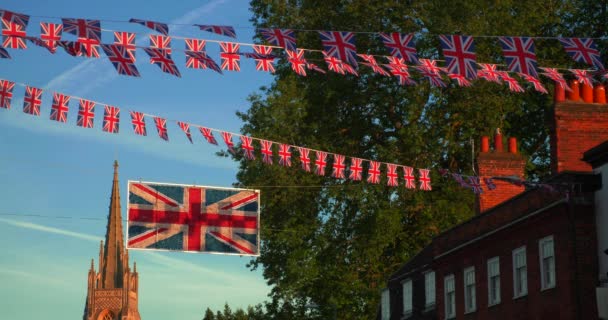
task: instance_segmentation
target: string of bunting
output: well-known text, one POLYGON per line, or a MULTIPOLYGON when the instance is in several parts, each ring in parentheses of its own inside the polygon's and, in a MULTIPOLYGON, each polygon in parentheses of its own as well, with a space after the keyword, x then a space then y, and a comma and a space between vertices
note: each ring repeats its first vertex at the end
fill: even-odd
MULTIPOLYGON (((207 142, 213 145, 219 145, 214 132, 220 135, 229 152, 233 154, 240 152, 247 160, 256 160, 256 148, 261 153, 263 162, 269 165, 275 165, 275 149, 278 156, 278 164, 285 167, 292 167, 293 150, 297 152, 302 170, 315 173, 320 176, 327 176, 326 171, 331 168, 331 177, 338 179, 347 179, 355 181, 365 181, 372 184, 380 184, 383 176, 388 186, 395 187, 400 185, 399 170, 403 171, 401 175, 407 189, 418 189, 426 191, 432 191, 430 170, 423 168, 415 169, 409 166, 354 157, 350 157, 350 165, 346 164, 346 156, 325 151, 247 136, 181 121, 175 121, 186 137, 193 144, 191 127, 196 127, 207 142), (234 139, 240 140, 238 152, 234 139), (253 145, 255 140, 258 146, 253 145), (329 162, 329 156, 333 161, 329 162)), ((85 128, 94 128, 95 108, 98 104, 104 105, 102 131, 118 135, 120 126, 120 108, 75 96, 54 92, 50 112, 50 120, 66 124, 69 110, 69 104, 72 98, 79 100, 79 104, 76 125, 85 128)), ((23 112, 35 116, 41 116, 42 95, 43 89, 16 82, 0 79, 0 109, 10 109, 13 96, 13 90, 16 84, 25 87, 25 92, 23 100, 23 112)), ((158 134, 161 139, 168 141, 167 118, 135 111, 129 111, 133 131, 136 135, 147 136, 146 118, 152 118, 158 134)))
MULTIPOLYGON (((506 71, 499 69, 495 63, 478 63, 476 59, 474 37, 462 35, 440 35, 439 38, 445 61, 444 66, 439 66, 437 60, 419 58, 416 50, 416 34, 359 32, 377 35, 388 50, 389 56, 382 56, 388 63, 380 63, 374 55, 356 53, 355 32, 318 30, 323 50, 301 49, 296 46, 296 30, 262 28, 257 31, 269 45, 261 45, 176 37, 185 41, 186 68, 195 69, 210 69, 222 74, 226 71, 240 71, 240 56, 255 60, 257 71, 275 72, 273 63, 277 57, 272 50, 283 49, 293 71, 302 76, 311 70, 322 73, 328 72, 303 57, 306 52, 321 52, 328 71, 344 75, 348 74, 358 76, 359 63, 368 67, 376 74, 396 77, 401 85, 417 85, 409 67, 436 87, 447 87, 445 76, 460 86, 470 86, 473 80, 480 79, 507 85, 512 92, 525 92, 520 80, 532 85, 537 92, 548 93, 540 80, 539 73, 556 82, 565 89, 569 89, 559 68, 538 67, 536 58, 534 40, 538 37, 498 37, 506 63, 506 71), (207 54, 205 47, 208 42, 218 42, 220 49, 220 64, 207 54), (254 52, 240 52, 240 46, 251 46, 254 52)), ((135 33, 101 29, 101 20, 61 18, 61 23, 40 22, 40 37, 28 36, 26 30, 31 16, 0 9, 3 41, 0 50, 0 58, 11 58, 6 48, 15 49, 27 49, 26 40, 45 48, 54 54, 59 46, 72 56, 99 57, 100 47, 120 75, 140 77, 140 73, 135 65, 135 50, 140 48, 149 55, 151 64, 155 64, 164 72, 180 77, 181 73, 172 58, 171 38, 168 24, 149 20, 131 19, 127 22, 141 25, 159 33, 149 35, 151 45, 147 47, 135 46, 135 33), (102 44, 102 31, 114 32, 114 43, 102 44), (76 41, 64 40, 65 32, 77 37, 76 41)), ((592 66, 592 70, 574 69, 565 69, 582 83, 590 85, 599 74, 604 79, 608 78, 598 50, 593 38, 569 38, 555 37, 574 61, 592 66)), ((235 27, 229 26, 195 24, 200 30, 236 39, 235 27)))

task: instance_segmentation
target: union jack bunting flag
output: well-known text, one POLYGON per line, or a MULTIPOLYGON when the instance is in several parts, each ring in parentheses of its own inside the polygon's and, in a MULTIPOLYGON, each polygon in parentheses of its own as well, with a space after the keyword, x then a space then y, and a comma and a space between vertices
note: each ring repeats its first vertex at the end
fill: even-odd
POLYGON ((74 57, 83 55, 82 54, 82 52, 81 43, 77 42, 69 41, 63 41, 63 40, 58 42, 58 46, 62 47, 65 51, 65 52, 74 57))
POLYGON ((232 133, 226 132, 221 132, 221 135, 227 147, 229 152, 234 154, 235 152, 234 147, 234 143, 232 139, 233 136, 232 133))
POLYGON ((306 63, 306 68, 309 70, 313 70, 323 74, 326 74, 326 71, 317 66, 316 64, 312 63, 306 63))
POLYGON ((99 40, 92 39, 83 37, 79 38, 78 38, 77 42, 81 44, 84 49, 84 53, 86 57, 92 57, 97 58, 100 56, 99 53, 99 47, 100 43, 99 40))
POLYGON ((363 62, 361 63, 370 67, 374 73, 377 73, 386 76, 390 76, 390 74, 384 69, 380 66, 376 60, 373 55, 362 54, 358 54, 359 58, 360 57, 367 62, 363 62))
POLYGON ((346 170, 345 161, 345 156, 343 155, 333 154, 333 158, 332 177, 341 179, 345 178, 345 168, 346 170))
POLYGON ((522 92, 526 91, 523 88, 516 79, 510 76, 508 72, 504 71, 499 71, 499 73, 503 81, 505 81, 508 85, 510 90, 514 92, 522 92))
POLYGON ((414 189, 416 188, 415 181, 415 177, 413 172, 413 168, 408 166, 405 166, 401 168, 403 168, 404 174, 405 187, 408 189, 414 189))
POLYGON ((290 167, 292 162, 291 159, 291 146, 286 144, 280 144, 279 147, 279 153, 278 151, 279 159, 279 163, 281 166, 290 167))
POLYGON ((104 114, 102 131, 106 132, 113 133, 118 133, 119 129, 120 111, 118 107, 106 105, 104 109, 104 114))
POLYGON ((264 140, 260 140, 261 148, 262 159, 264 163, 269 164, 273 164, 273 152, 272 147, 273 143, 272 141, 264 140))
POLYGON ((496 187, 495 183, 494 183, 492 178, 488 177, 484 177, 483 179, 485 184, 488 189, 488 190, 492 190, 496 189, 496 187))
POLYGON ((10 55, 6 49, 2 48, 0 48, 0 58, 5 59, 9 59, 11 58, 10 55))
POLYGON ((482 78, 488 81, 497 83, 501 84, 500 75, 498 70, 497 72, 497 66, 494 64, 480 64, 481 69, 479 70, 478 71, 478 77, 482 78))
POLYGON ((222 70, 221 69, 217 63, 212 59, 204 52, 185 51, 187 57, 195 59, 207 67, 221 74, 223 74, 222 70))
POLYGON ((479 177, 475 176, 469 176, 469 184, 471 187, 472 191, 476 194, 481 194, 483 193, 483 189, 481 186, 480 180, 479 177))
POLYGON ((461 75, 457 74, 448 73, 448 77, 451 79, 456 81, 459 86, 468 87, 472 85, 472 83, 465 77, 461 75))
POLYGON ((209 144, 218 145, 217 141, 214 136, 211 130, 211 129, 203 127, 199 127, 199 130, 209 144))
POLYGON ((299 153, 299 157, 301 164, 302 169, 307 172, 311 172, 311 165, 310 167, 311 162, 310 155, 310 149, 305 148, 301 147, 297 147, 299 153))
POLYGON ((594 42, 592 38, 559 38, 559 41, 563 44, 564 48, 568 55, 570 55, 574 61, 579 62, 585 63, 596 67, 599 69, 604 70, 604 67, 601 61, 601 55, 594 42))
POLYGON ((344 67, 343 69, 344 64, 341 60, 335 57, 329 55, 326 51, 321 52, 323 53, 324 59, 328 67, 328 70, 331 71, 344 75, 345 73, 344 67))
POLYGON ((315 172, 318 175, 324 176, 325 174, 325 170, 327 163, 327 153, 322 151, 316 151, 315 164, 316 169, 315 172))
POLYGON ((397 58, 402 59, 411 63, 418 63, 418 59, 414 39, 414 34, 404 34, 395 32, 390 34, 382 33, 379 34, 385 46, 389 51, 392 56, 397 58))
POLYGON ((260 28, 258 30, 263 38, 269 43, 275 46, 281 47, 289 51, 296 52, 296 36, 294 31, 290 29, 278 29, 260 28))
POLYGON ((255 190, 154 183, 129 181, 128 187, 129 201, 128 206, 127 247, 131 249, 145 249, 247 255, 259 255, 259 191, 255 190))
POLYGON ((166 123, 166 119, 165 119, 158 117, 154 117, 154 121, 157 129, 158 134, 160 138, 166 141, 168 141, 168 135, 166 123))
POLYGON ((397 164, 387 164, 387 185, 390 186, 397 186, 398 184, 397 164))
POLYGON ((77 126, 88 128, 93 128, 94 124, 94 120, 95 114, 94 115, 95 102, 83 99, 79 99, 79 109, 77 117, 77 126))
POLYGON ((193 143, 192 136, 191 137, 190 125, 187 123, 178 121, 177 123, 178 125, 182 130, 183 131, 190 142, 191 143, 193 143))
POLYGON ((198 26, 201 31, 205 31, 225 36, 233 38, 237 38, 235 31, 235 30, 232 26, 214 25, 198 25, 198 24, 194 26, 198 26))
POLYGON ((68 18, 62 18, 63 30, 65 32, 75 35, 79 38, 84 38, 96 40, 101 43, 101 29, 99 20, 76 19, 68 18))
POLYGON ((69 109, 68 105, 70 100, 70 96, 65 95, 58 93, 53 93, 53 100, 51 108, 50 119, 56 121, 65 123, 67 120, 67 114, 69 109))
POLYGON ((43 48, 47 49, 49 52, 54 53, 56 52, 56 48, 50 48, 44 41, 39 38, 34 37, 30 36, 26 36, 25 39, 29 41, 35 45, 43 48))
POLYGON ((247 136, 240 136, 241 142, 241 149, 243 150, 245 158, 249 160, 254 160, 255 158, 254 151, 253 140, 251 137, 247 136))
POLYGON ((545 68, 541 67, 541 69, 546 72, 543 72, 542 74, 553 80, 558 84, 564 89, 569 91, 571 90, 562 74, 555 68, 545 68))
POLYGON ((131 111, 130 113, 131 117, 131 120, 135 134, 145 136, 147 135, 146 126, 144 118, 144 114, 140 112, 131 111))
POLYGON ((328 55, 339 59, 353 66, 357 67, 357 56, 355 42, 355 37, 354 33, 350 32, 328 31, 330 32, 320 31, 321 42, 328 55))
POLYGON ((115 38, 114 44, 117 45, 124 47, 132 61, 134 62, 136 61, 135 54, 136 49, 135 40, 135 33, 125 32, 114 32, 114 40, 115 38))
POLYGON ((275 69, 273 63, 276 57, 272 55, 272 47, 260 45, 254 45, 253 48, 255 52, 259 56, 252 56, 256 62, 256 71, 262 71, 274 73, 275 69))
POLYGON ((380 169, 381 163, 376 161, 369 161, 369 165, 368 172, 367 182, 375 184, 378 184, 380 181, 380 176, 381 172, 380 169))
POLYGON ((44 42, 47 48, 53 53, 55 52, 59 41, 61 40, 63 25, 59 24, 40 22, 41 31, 40 35, 40 39, 44 42))
POLYGON ((19 25, 24 29, 28 26, 30 16, 28 15, 15 12, 7 10, 0 10, 0 18, 5 21, 19 25))
POLYGON ((455 181, 462 187, 464 188, 468 188, 470 187, 468 183, 464 180, 463 176, 457 173, 452 173, 452 176, 455 181))
POLYGON ((154 48, 142 48, 150 57, 150 62, 153 64, 158 65, 163 72, 171 74, 178 77, 182 77, 177 67, 172 59, 170 54, 166 50, 154 48))
MULTIPOLYGON (((186 51, 199 52, 204 52, 205 50, 206 40, 186 38, 185 41, 186 51)), ((199 60, 195 58, 190 56, 186 56, 187 60, 186 61, 186 67, 194 69, 207 69, 207 65, 199 60)))
POLYGON ((394 76, 398 78, 400 85, 415 85, 415 81, 412 80, 407 66, 402 58, 392 57, 387 57, 389 64, 385 65, 389 68, 389 70, 394 76))
POLYGON ((120 45, 112 44, 101 44, 102 48, 106 54, 109 60, 115 68, 119 74, 129 76, 140 77, 140 74, 131 55, 126 47, 120 45))
POLYGON ((286 50, 288 57, 288 61, 289 61, 291 65, 291 69, 298 74, 302 76, 306 76, 306 68, 305 68, 307 63, 306 59, 304 57, 304 50, 298 48, 297 52, 293 51, 286 50))
POLYGON ((228 42, 220 42, 221 51, 220 55, 221 59, 221 69, 223 70, 236 71, 240 71, 240 57, 239 52, 240 44, 236 43, 228 42))
POLYGON ((441 78, 440 71, 442 71, 442 68, 438 67, 435 60, 424 59, 420 59, 420 65, 416 67, 423 76, 429 79, 431 85, 438 87, 446 87, 446 85, 441 78))
POLYGON ((569 69, 569 71, 573 73, 581 84, 585 84, 589 86, 593 86, 593 81, 592 77, 588 72, 587 70, 573 69, 569 69))
POLYGON ((351 180, 358 181, 362 180, 362 174, 363 170, 362 163, 363 160, 359 158, 351 158, 351 160, 349 170, 349 179, 351 180))
POLYGON ((538 76, 536 69, 537 64, 534 46, 533 38, 529 37, 498 37, 502 46, 503 55, 505 58, 508 66, 508 70, 512 72, 524 73, 537 78, 538 76))
POLYGON ((24 98, 23 112, 29 114, 39 116, 40 114, 41 97, 42 93, 42 89, 28 86, 26 86, 26 90, 24 98))
POLYGON ((159 35, 151 35, 149 36, 150 42, 150 48, 161 49, 165 52, 169 53, 170 54, 172 53, 171 46, 171 37, 159 35))
POLYGON ((169 31, 169 28, 167 24, 153 21, 132 18, 128 21, 130 22, 139 24, 148 28, 156 31, 164 35, 168 35, 169 31))
POLYGON ((25 41, 26 33, 24 27, 18 24, 7 21, 3 19, 2 22, 3 26, 2 30, 3 40, 3 47, 7 48, 16 49, 26 49, 27 47, 25 41))
POLYGON ((542 93, 548 94, 548 92, 539 79, 532 77, 526 74, 519 74, 524 80, 533 85, 535 90, 542 93))
POLYGON ((475 79, 477 74, 476 69, 476 59, 474 43, 472 36, 450 35, 441 35, 439 37, 443 51, 444 56, 446 60, 447 72, 451 74, 457 74, 469 79, 475 79))
POLYGON ((9 109, 10 109, 10 105, 13 95, 13 90, 15 83, 7 80, 0 80, 0 108, 9 109))
POLYGON ((430 171, 427 169, 418 169, 419 171, 419 177, 420 187, 419 187, 421 190, 430 191, 432 190, 431 184, 430 171))

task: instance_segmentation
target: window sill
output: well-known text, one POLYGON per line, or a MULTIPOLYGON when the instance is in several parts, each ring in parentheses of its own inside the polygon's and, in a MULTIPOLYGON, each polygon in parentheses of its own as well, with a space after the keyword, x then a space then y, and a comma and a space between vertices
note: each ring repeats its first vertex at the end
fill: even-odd
POLYGON ((464 312, 465 315, 469 314, 474 313, 478 310, 474 309, 473 310, 469 310, 464 312))
POLYGON ((553 285, 542 288, 541 289, 540 291, 542 292, 545 291, 552 289, 554 289, 556 287, 554 283, 553 285))
POLYGON ((492 307, 500 304, 501 301, 500 300, 492 303, 490 303, 488 305, 488 307, 492 307))
POLYGON ((514 300, 528 296, 527 295, 527 291, 526 293, 515 296, 513 296, 513 300, 514 300))
POLYGON ((435 308, 435 304, 430 304, 432 305, 425 306, 423 310, 423 313, 426 313, 434 310, 435 308))
POLYGON ((454 315, 450 315, 452 316, 447 316, 446 315, 445 320, 455 319, 457 317, 454 315))
POLYGON ((404 313, 401 318, 401 320, 403 320, 411 318, 413 316, 413 312, 411 311, 407 311, 409 312, 404 313))

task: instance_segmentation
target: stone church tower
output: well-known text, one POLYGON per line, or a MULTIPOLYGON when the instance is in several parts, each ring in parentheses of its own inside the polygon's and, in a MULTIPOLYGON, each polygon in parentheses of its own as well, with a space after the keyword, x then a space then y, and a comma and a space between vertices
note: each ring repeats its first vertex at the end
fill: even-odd
POLYGON ((117 162, 114 162, 114 175, 105 242, 101 241, 99 257, 99 272, 95 271, 93 260, 91 260, 91 267, 88 274, 88 289, 83 320, 141 320, 138 309, 138 275, 135 264, 132 272, 129 266, 128 253, 123 244, 123 237, 117 162))

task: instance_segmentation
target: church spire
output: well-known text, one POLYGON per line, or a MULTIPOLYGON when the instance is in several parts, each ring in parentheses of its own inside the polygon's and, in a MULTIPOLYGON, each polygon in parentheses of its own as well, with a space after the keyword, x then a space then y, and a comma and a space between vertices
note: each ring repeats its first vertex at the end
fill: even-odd
POLYGON ((118 177, 118 162, 114 161, 114 175, 112 188, 111 201, 109 210, 107 229, 105 241, 103 270, 101 270, 103 289, 121 288, 123 280, 123 257, 124 251, 120 199, 120 195, 118 177))

